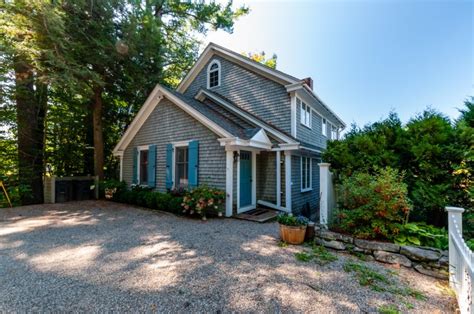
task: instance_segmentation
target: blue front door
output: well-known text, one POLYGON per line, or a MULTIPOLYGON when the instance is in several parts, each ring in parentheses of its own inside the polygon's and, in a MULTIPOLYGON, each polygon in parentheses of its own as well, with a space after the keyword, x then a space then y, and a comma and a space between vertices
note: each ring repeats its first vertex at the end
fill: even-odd
POLYGON ((252 201, 252 163, 251 152, 247 151, 240 151, 240 208, 251 205, 252 201))

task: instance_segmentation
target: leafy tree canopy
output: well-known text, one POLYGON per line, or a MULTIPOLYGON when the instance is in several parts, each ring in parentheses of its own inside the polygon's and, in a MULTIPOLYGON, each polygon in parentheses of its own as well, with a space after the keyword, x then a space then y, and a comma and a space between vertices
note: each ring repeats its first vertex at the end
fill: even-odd
POLYGON ((396 114, 392 113, 384 120, 359 128, 355 124, 342 140, 329 142, 327 150, 324 154, 323 159, 330 163, 339 181, 350 176, 356 171, 364 171, 373 174, 379 168, 391 167, 400 171, 404 174, 404 181, 407 185, 409 196, 414 205, 414 209, 411 214, 413 219, 426 221, 436 225, 444 225, 446 221, 444 206, 453 205, 469 208, 473 207, 473 189, 472 178, 474 169, 473 156, 474 141, 473 116, 473 99, 465 102, 465 108, 461 110, 461 116, 454 124, 445 116, 435 110, 429 109, 411 119, 407 124, 403 125, 396 114))
POLYGON ((272 56, 267 58, 265 52, 263 51, 259 53, 254 53, 248 52, 250 53, 243 53, 241 54, 249 58, 254 61, 261 63, 273 69, 276 69, 277 63, 277 56, 278 55, 274 54, 272 56))

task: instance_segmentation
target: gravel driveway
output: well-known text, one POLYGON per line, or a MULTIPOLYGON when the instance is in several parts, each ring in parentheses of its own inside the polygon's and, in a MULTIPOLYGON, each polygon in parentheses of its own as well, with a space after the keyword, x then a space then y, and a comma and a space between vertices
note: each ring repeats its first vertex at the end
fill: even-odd
MULTIPOLYGON (((261 224, 233 219, 211 219, 205 222, 103 201, 87 201, 62 204, 29 206, 12 209, 0 209, 0 312, 49 311, 96 311, 224 312, 372 312, 391 304, 406 310, 406 304, 416 312, 454 312, 454 300, 446 288, 446 283, 403 269, 395 269, 399 280, 424 293, 428 299, 424 301, 377 292, 360 286, 354 275, 343 270, 343 264, 354 257, 338 254, 338 260, 323 266, 315 263, 296 261, 294 253, 302 251, 302 247, 279 247, 276 223, 261 224)), ((374 269, 385 269, 377 263, 367 263, 374 269)))

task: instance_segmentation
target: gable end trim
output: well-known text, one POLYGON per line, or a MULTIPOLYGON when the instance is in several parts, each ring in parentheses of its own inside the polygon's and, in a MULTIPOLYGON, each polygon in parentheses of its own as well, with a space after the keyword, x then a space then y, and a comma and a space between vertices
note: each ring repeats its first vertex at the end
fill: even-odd
POLYGON ((232 137, 232 134, 227 131, 201 113, 188 105, 183 101, 161 86, 158 83, 152 92, 120 140, 113 150, 113 156, 119 156, 125 150, 148 118, 159 103, 165 98, 167 99, 219 136, 224 137, 232 137))

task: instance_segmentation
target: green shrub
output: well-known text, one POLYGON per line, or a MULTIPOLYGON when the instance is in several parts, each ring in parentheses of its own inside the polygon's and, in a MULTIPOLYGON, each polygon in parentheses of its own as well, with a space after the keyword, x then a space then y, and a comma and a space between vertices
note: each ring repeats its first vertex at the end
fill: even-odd
POLYGON ((156 193, 155 195, 155 199, 156 209, 163 211, 167 211, 169 207, 169 204, 172 198, 172 196, 168 193, 156 193))
POLYGON ((342 229, 342 231, 351 233, 357 237, 367 239, 392 239, 400 233, 400 225, 407 221, 411 206, 407 194, 407 186, 402 182, 403 176, 396 170, 389 168, 383 169, 377 169, 376 175, 372 175, 362 172, 354 173, 352 176, 344 178, 341 185, 338 185, 339 206, 340 210, 338 214, 338 227, 335 229, 342 229))
POLYGON ((217 214, 222 213, 223 209, 223 205, 225 198, 225 192, 218 189, 212 188, 204 185, 193 189, 185 194, 182 200, 182 209, 187 213, 192 214, 196 213, 202 217, 205 217, 209 214, 217 214))
POLYGON ((148 208, 155 209, 157 208, 156 199, 156 194, 158 194, 158 192, 148 192, 145 196, 145 206, 148 208))
POLYGON ((474 239, 474 209, 466 209, 466 211, 463 215, 463 234, 465 239, 474 239))
POLYGON ((183 204, 183 197, 177 196, 171 196, 168 203, 166 211, 179 215, 182 215, 183 213, 182 202, 183 204))
MULTIPOLYGON (((178 215, 182 215, 185 204, 184 199, 186 196, 188 206, 194 206, 195 211, 204 216, 212 212, 218 212, 222 210, 222 205, 225 198, 225 193, 219 190, 203 186, 197 188, 191 191, 186 191, 182 189, 174 190, 164 193, 153 191, 152 188, 141 186, 132 186, 130 190, 126 190, 126 184, 122 182, 118 183, 116 181, 113 186, 117 186, 117 191, 113 195, 112 200, 123 203, 137 205, 149 208, 173 213, 178 215), (213 208, 207 208, 203 205, 205 201, 207 206, 213 208), (200 206, 200 211, 197 210, 200 206)), ((186 211, 189 213, 189 209, 186 211)))
POLYGON ((429 109, 411 119, 407 124, 403 124, 395 113, 391 113, 388 118, 360 128, 355 125, 345 134, 343 139, 336 141, 329 141, 322 159, 330 163, 336 181, 340 181, 345 176, 351 175, 356 171, 363 171, 373 174, 376 168, 391 167, 405 173, 404 180, 408 187, 409 197, 413 205, 410 217, 415 221, 421 221, 440 227, 447 226, 447 216, 444 209, 447 205, 463 207, 466 209, 474 207, 474 200, 472 196, 474 191, 474 141, 474 97, 465 102, 466 107, 461 112, 461 117, 456 121, 450 121, 445 115, 429 109))
POLYGON ((402 245, 409 245, 426 246, 433 247, 441 249, 447 249, 449 243, 448 236, 448 232, 444 228, 440 228, 430 225, 423 223, 406 223, 408 224, 401 225, 399 234, 394 237, 395 243, 402 245))
MULTIPOLYGON (((31 188, 27 185, 19 183, 18 176, 14 175, 7 176, 0 174, 0 181, 3 181, 4 186, 7 191, 12 206, 21 206, 21 201, 20 194, 27 194, 31 193, 31 188)), ((0 208, 9 207, 9 205, 4 193, 3 189, 0 188, 0 208)))
POLYGON ((122 201, 125 203, 130 204, 136 204, 137 193, 133 191, 129 190, 128 190, 123 193, 123 197, 122 201))
POLYGON ((470 250, 474 252, 474 239, 470 239, 466 241, 467 246, 471 249, 470 250))

